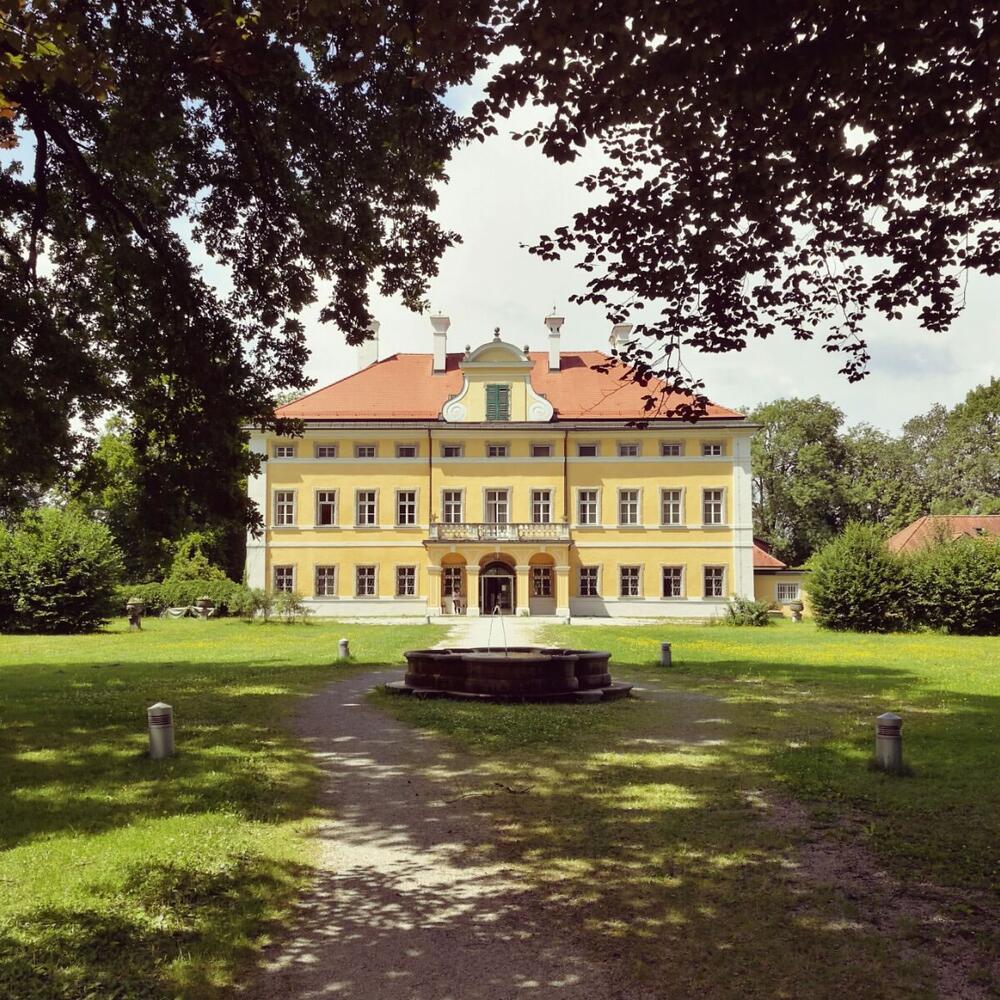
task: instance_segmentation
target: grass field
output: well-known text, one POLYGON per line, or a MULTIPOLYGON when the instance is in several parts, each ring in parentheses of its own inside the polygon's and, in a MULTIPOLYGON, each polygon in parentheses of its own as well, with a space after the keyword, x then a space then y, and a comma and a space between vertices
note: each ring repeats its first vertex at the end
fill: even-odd
POLYGON ((221 995, 264 931, 300 888, 310 861, 315 772, 303 747, 290 736, 285 720, 298 699, 354 667, 335 663, 337 640, 347 634, 357 663, 398 663, 401 649, 434 641, 442 630, 427 626, 248 625, 237 621, 153 621, 138 635, 117 624, 105 633, 79 637, 0 637, 0 996, 5 1000, 108 1000, 221 995), (152 762, 147 756, 145 708, 159 699, 174 705, 179 753, 172 761, 152 762))
POLYGON ((871 637, 822 633, 809 624, 784 623, 765 630, 694 626, 556 628, 546 637, 554 644, 610 649, 615 673, 670 692, 610 706, 497 706, 376 698, 385 709, 446 738, 469 755, 485 788, 499 780, 531 790, 524 795, 484 797, 501 832, 496 852, 563 905, 571 923, 588 931, 591 948, 630 977, 656 984, 665 997, 793 997, 807 987, 812 996, 928 997, 939 993, 934 951, 951 947, 937 930, 907 918, 875 930, 867 924, 870 901, 796 878, 797 849, 813 837, 871 857, 915 896, 940 886, 947 918, 973 956, 963 973, 984 996, 998 995, 997 889, 1000 877, 1000 641, 922 635, 871 637), (910 777, 894 778, 869 769, 875 716, 886 709, 902 714, 910 777), (805 827, 762 822, 754 803, 764 799, 804 802, 805 827), (658 667, 660 641, 674 642, 674 668, 658 667))

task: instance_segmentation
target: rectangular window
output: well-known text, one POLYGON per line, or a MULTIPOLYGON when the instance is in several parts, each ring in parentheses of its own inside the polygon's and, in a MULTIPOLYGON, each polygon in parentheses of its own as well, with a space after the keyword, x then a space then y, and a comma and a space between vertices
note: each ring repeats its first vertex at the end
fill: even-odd
POLYGON ((315 457, 322 459, 333 459, 337 457, 337 445, 333 444, 318 444, 315 448, 315 457))
POLYGON ((356 444, 354 448, 354 454, 356 459, 370 459, 375 458, 377 453, 375 445, 370 445, 356 444))
POLYGON ((486 384, 486 421, 510 421, 510 386, 503 384, 486 384))
POLYGON ((683 494, 681 489, 662 489, 661 494, 661 524, 666 525, 679 525, 683 523, 682 509, 683 505, 683 494))
POLYGON ((580 443, 577 447, 577 455, 580 457, 597 457, 598 453, 598 446, 594 443, 580 443))
POLYGON ((683 596, 683 567, 663 567, 662 576, 662 596, 665 598, 678 598, 683 596))
POLYGON ((461 490, 444 490, 442 494, 442 519, 444 523, 451 524, 463 523, 463 494, 461 490))
POLYGON ((274 566, 273 569, 274 592, 286 592, 290 593, 294 591, 294 566, 274 566))
POLYGON ((582 525, 596 525, 600 523, 599 500, 599 491, 595 489, 581 489, 578 493, 578 522, 582 525))
POLYGON ((331 526, 337 524, 337 491, 316 491, 316 524, 320 526, 331 526))
POLYGON ((660 455, 664 457, 677 457, 683 454, 681 442, 668 442, 664 441, 660 443, 660 455))
POLYGON ((640 521, 640 491, 636 489, 619 490, 619 524, 624 526, 631 525, 638 525, 640 521))
POLYGON ((704 569, 704 596, 707 598, 720 598, 724 596, 724 581, 725 567, 720 567, 706 566, 704 569))
POLYGON ((703 493, 703 525, 719 525, 724 523, 724 491, 720 489, 705 489, 703 493))
POLYGON ((778 582, 776 586, 776 597, 779 602, 789 602, 799 600, 799 584, 795 583, 782 583, 778 582))
POLYGON ((416 525, 417 497, 416 491, 412 490, 406 490, 404 491, 397 491, 396 495, 397 507, 397 525, 416 525))
POLYGON ((376 566, 356 566, 356 596, 361 597, 370 597, 377 596, 376 581, 376 566))
POLYGON ((315 572, 316 576, 315 581, 315 595, 330 597, 336 596, 336 566, 317 566, 315 572))
POLYGON ((620 598, 640 597, 640 591, 641 567, 637 566, 620 566, 620 598))
POLYGON ((458 458, 463 457, 464 451, 464 446, 460 444, 442 444, 441 451, 442 458, 458 458))
POLYGON ((405 597, 416 596, 416 566, 398 566, 396 569, 396 597, 405 597))
POLYGON ((273 456, 276 458, 294 458, 296 454, 296 447, 293 445, 274 445, 273 456))
POLYGON ((462 577, 463 571, 461 566, 444 566, 442 572, 442 592, 444 597, 459 597, 462 593, 462 577))
POLYGON ((396 447, 396 458, 414 458, 418 457, 418 450, 416 445, 412 444, 398 444, 396 447))
POLYGON ((531 490, 531 500, 532 522, 536 524, 546 524, 551 523, 552 491, 547 489, 531 490))
POLYGON ((507 444, 503 443, 488 443, 486 453, 488 457, 496 458, 503 457, 508 457, 509 453, 509 448, 507 444))
POLYGON ((552 597, 552 580, 551 567, 532 567, 532 596, 537 597, 552 597))
POLYGON ((549 443, 533 443, 531 446, 531 457, 537 458, 546 457, 551 457, 553 453, 553 446, 549 443))
POLYGON ((713 442, 704 442, 702 445, 702 455, 707 457, 714 456, 721 456, 723 453, 723 447, 721 443, 713 442))
POLYGON ((640 447, 638 443, 632 442, 619 442, 618 447, 618 453, 619 457, 638 457, 640 453, 640 447))
POLYGON ((284 526, 295 525, 295 491, 277 490, 274 494, 274 526, 284 526))
POLYGON ((486 522, 494 524, 509 524, 509 491, 505 489, 486 489, 485 494, 486 522))
POLYGON ((377 524, 377 493, 373 490, 358 490, 356 494, 356 525, 369 526, 377 524))
POLYGON ((598 589, 599 567, 581 567, 579 571, 579 596, 584 597, 598 597, 599 593, 598 589))

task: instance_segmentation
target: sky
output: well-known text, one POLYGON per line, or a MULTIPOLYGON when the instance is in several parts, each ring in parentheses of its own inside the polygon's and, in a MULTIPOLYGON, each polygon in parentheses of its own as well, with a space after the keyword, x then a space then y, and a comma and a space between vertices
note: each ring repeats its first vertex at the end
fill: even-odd
MULTIPOLYGON (((575 165, 557 165, 511 139, 509 133, 531 122, 513 120, 492 140, 460 149, 452 159, 436 215, 443 227, 459 232, 464 242, 446 252, 428 294, 430 309, 450 316, 449 351, 482 344, 499 325, 503 339, 538 351, 548 348, 543 318, 554 310, 566 320, 562 330, 563 350, 607 348, 610 327, 601 308, 568 304, 569 295, 582 289, 588 275, 574 268, 571 260, 542 261, 520 246, 570 220, 590 196, 574 184, 599 159, 595 150, 575 165)), ((704 380, 709 397, 733 409, 781 397, 818 395, 843 409, 847 425, 865 422, 895 434, 906 420, 939 402, 952 407, 973 387, 1000 373, 1000 279, 972 275, 969 282, 966 308, 947 334, 930 334, 911 319, 893 323, 873 318, 865 329, 872 357, 868 379, 852 385, 836 372, 842 362, 815 343, 800 343, 781 335, 749 345, 743 353, 700 355, 689 348, 683 359, 689 369, 704 380)), ((372 311, 380 323, 379 358, 397 352, 431 352, 431 321, 375 294, 372 311)), ((311 358, 307 371, 321 386, 357 370, 356 349, 345 345, 336 330, 318 324, 313 311, 306 319, 311 358)), ((476 95, 475 87, 453 95, 451 103, 462 110, 476 95)))

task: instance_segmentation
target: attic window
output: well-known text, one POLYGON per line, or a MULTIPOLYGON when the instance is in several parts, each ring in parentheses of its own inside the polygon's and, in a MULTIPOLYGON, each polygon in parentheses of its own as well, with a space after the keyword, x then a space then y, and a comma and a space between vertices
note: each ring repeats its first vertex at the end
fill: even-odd
POLYGON ((500 384, 486 384, 486 421, 510 421, 510 385, 500 384))

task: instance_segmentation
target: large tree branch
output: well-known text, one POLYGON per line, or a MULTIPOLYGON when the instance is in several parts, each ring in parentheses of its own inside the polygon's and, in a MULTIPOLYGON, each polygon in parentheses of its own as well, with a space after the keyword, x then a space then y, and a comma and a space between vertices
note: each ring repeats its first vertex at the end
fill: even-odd
POLYGON ((35 188, 29 241, 28 264, 32 285, 37 288, 37 263, 39 234, 43 225, 48 206, 47 189, 47 167, 48 141, 45 131, 32 121, 36 142, 34 169, 35 188))

